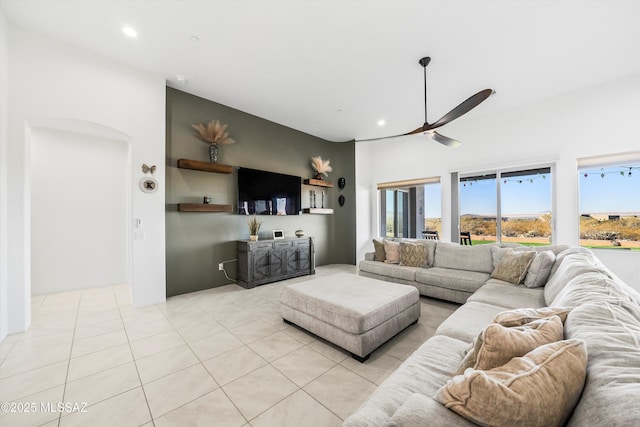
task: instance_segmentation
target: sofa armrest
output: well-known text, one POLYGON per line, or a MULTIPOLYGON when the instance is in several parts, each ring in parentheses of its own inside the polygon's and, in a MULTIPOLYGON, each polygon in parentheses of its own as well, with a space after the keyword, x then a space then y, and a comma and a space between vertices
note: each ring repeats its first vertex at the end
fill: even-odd
POLYGON ((375 252, 367 252, 369 253, 365 253, 365 260, 370 261, 375 261, 375 252))

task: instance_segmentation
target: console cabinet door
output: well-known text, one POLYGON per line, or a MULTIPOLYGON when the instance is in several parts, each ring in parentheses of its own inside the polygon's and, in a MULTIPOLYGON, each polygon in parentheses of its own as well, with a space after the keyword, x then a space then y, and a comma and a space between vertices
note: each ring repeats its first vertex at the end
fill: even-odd
POLYGON ((253 253, 251 267, 252 272, 251 279, 253 281, 257 281, 265 279, 270 276, 270 251, 257 251, 253 253))
POLYGON ((310 251, 308 247, 304 248, 298 248, 297 253, 298 271, 308 271, 310 268, 310 251))

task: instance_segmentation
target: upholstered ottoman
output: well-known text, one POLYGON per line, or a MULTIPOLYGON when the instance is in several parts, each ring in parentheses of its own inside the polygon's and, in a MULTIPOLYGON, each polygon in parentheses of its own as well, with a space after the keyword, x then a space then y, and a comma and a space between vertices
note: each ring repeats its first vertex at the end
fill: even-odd
POLYGON ((361 362, 365 361, 374 350, 411 324, 416 323, 420 316, 419 291, 413 286, 396 284, 346 273, 341 273, 287 286, 282 290, 280 299, 282 316, 285 322, 294 324, 349 351, 354 358, 361 362))

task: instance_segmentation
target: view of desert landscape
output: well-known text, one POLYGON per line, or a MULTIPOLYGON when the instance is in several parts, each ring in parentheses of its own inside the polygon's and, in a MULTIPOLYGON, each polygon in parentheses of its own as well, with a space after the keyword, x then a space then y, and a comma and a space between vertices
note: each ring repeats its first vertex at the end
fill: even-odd
MULTIPOLYGON (((607 248, 640 250, 640 218, 636 216, 624 216, 609 220, 607 215, 602 215, 608 219, 599 219, 585 214, 580 217, 580 245, 591 248, 607 248)), ((543 214, 539 218, 513 219, 503 219, 501 241, 507 243, 518 243, 532 246, 549 244, 551 235, 550 214, 543 214)), ((496 217, 465 215, 460 218, 460 231, 471 232, 472 244, 481 244, 496 242, 496 217)), ((425 219, 425 230, 437 230, 440 234, 442 231, 440 218, 425 219)))

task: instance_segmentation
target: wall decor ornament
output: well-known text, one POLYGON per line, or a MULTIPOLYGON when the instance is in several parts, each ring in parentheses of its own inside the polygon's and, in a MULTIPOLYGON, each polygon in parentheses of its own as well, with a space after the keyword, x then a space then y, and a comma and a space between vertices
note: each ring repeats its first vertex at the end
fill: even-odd
POLYGON ((344 195, 340 195, 338 201, 340 206, 342 207, 345 203, 345 199, 344 195))
POLYGON ((319 156, 315 157, 312 157, 311 161, 311 165, 316 174, 314 178, 318 180, 323 180, 323 175, 328 177, 328 172, 332 172, 332 168, 330 165, 330 160, 324 160, 319 156))
POLYGON ((232 144, 236 142, 232 139, 231 139, 226 131, 228 125, 222 124, 217 120, 213 121, 213 120, 205 125, 201 123, 193 124, 192 127, 197 130, 195 136, 205 142, 209 143, 209 155, 211 163, 218 163, 219 146, 232 144))
POLYGON ((146 176, 150 173, 152 175, 157 169, 156 165, 149 166, 144 163, 141 168, 145 176, 140 180, 139 185, 140 189, 144 192, 148 193, 152 193, 156 191, 159 187, 157 180, 152 176, 146 176))
POLYGON ((340 177, 338 180, 338 185, 340 189, 344 189, 344 188, 346 184, 346 179, 344 177, 340 177))

